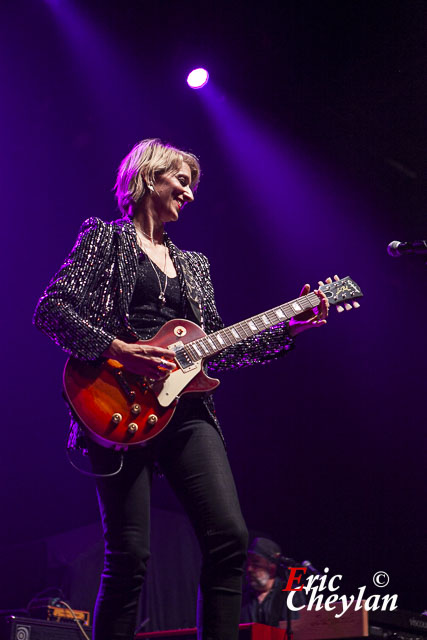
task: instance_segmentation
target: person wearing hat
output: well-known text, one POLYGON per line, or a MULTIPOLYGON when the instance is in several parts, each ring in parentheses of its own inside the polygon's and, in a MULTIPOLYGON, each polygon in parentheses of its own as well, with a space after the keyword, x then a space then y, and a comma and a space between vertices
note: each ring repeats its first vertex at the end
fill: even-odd
MULTIPOLYGON (((288 612, 286 604, 286 597, 287 593, 282 591, 284 576, 280 576, 282 565, 282 552, 280 546, 275 542, 267 538, 256 537, 249 547, 246 568, 246 588, 243 595, 241 618, 241 623, 256 622, 278 627, 280 620, 286 620, 290 613, 292 618, 298 617, 297 612, 288 612)), ((295 593, 294 604, 300 606, 305 600, 303 591, 295 593)))

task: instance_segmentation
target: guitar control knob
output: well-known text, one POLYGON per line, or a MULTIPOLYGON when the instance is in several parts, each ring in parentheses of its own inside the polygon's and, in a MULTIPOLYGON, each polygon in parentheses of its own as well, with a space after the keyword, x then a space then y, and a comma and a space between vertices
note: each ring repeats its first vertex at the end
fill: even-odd
POLYGON ((136 423, 132 422, 133 423, 129 423, 127 430, 130 434, 133 434, 137 432, 138 430, 138 426, 136 423))
POLYGON ((148 425, 152 426, 156 424, 158 420, 158 417, 154 414, 150 414, 147 419, 147 421, 148 425))
POLYGON ((118 425, 121 421, 123 417, 120 413, 114 413, 111 418, 111 422, 116 425, 118 425))
POLYGON ((136 416, 140 414, 141 412, 141 407, 139 404, 135 403, 136 404, 133 404, 130 410, 132 414, 132 415, 136 416))

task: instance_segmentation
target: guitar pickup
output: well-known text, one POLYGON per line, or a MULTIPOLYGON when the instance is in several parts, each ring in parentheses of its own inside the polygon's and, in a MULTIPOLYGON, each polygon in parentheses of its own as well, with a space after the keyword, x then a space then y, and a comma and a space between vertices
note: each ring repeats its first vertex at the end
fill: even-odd
POLYGON ((197 363, 194 363, 189 354, 185 350, 183 341, 180 341, 168 346, 168 349, 174 351, 175 355, 175 359, 181 370, 185 372, 190 371, 198 367, 197 363))
POLYGON ((116 369, 113 374, 122 390, 128 398, 129 400, 134 401, 136 394, 134 390, 132 390, 123 374, 123 371, 120 369, 116 369))

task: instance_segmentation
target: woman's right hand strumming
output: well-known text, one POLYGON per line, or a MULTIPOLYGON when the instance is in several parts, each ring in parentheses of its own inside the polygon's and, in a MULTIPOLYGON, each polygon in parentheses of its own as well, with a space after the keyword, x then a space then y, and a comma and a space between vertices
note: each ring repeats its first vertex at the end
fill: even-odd
POLYGON ((115 338, 108 348, 104 352, 102 356, 116 360, 122 364, 128 371, 157 381, 166 378, 176 367, 173 361, 175 355, 173 351, 163 348, 147 344, 135 343, 128 343, 115 338))

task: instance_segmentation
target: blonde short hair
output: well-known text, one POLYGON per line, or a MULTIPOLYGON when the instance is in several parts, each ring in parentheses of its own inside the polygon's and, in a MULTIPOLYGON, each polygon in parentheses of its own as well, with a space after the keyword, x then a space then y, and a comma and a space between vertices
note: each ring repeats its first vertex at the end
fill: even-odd
POLYGON ((178 149, 168 144, 164 144, 158 139, 145 139, 136 144, 120 164, 114 189, 121 213, 125 216, 129 216, 129 209, 141 201, 147 190, 147 185, 153 184, 157 176, 174 169, 178 171, 183 161, 189 165, 191 172, 191 187, 194 192, 199 182, 201 172, 199 161, 195 155, 178 149))

